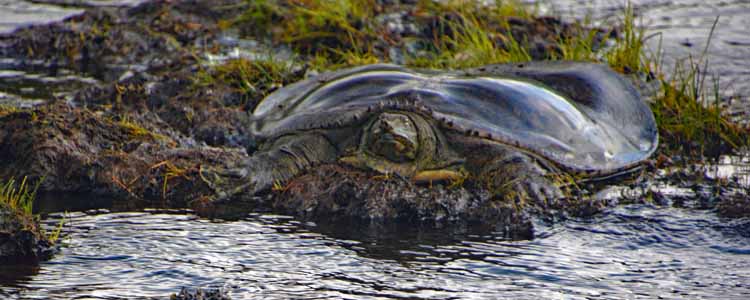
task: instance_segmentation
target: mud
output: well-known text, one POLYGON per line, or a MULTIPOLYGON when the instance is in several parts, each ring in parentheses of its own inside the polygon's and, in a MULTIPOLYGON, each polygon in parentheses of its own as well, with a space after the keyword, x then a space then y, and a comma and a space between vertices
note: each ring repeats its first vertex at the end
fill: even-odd
POLYGON ((56 251, 56 249, 36 222, 29 216, 23 215, 0 204, 0 264, 5 265, 28 264, 34 264, 49 259, 56 251))

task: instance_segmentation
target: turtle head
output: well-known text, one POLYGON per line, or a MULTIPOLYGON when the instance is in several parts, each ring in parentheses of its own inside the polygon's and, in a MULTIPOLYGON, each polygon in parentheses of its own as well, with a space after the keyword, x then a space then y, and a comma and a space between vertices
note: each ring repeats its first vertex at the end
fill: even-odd
POLYGON ((413 121, 407 115, 395 113, 383 113, 376 118, 371 124, 365 136, 364 146, 367 151, 393 162, 401 163, 413 161, 417 158, 419 143, 419 135, 418 130, 413 121))
POLYGON ((363 128, 361 139, 357 149, 350 155, 344 156, 341 161, 359 168, 372 170, 386 174, 395 174, 418 181, 434 181, 455 179, 452 177, 461 176, 460 167, 462 160, 451 150, 438 129, 429 122, 430 118, 417 113, 397 111, 398 112, 384 112, 372 118, 363 128))

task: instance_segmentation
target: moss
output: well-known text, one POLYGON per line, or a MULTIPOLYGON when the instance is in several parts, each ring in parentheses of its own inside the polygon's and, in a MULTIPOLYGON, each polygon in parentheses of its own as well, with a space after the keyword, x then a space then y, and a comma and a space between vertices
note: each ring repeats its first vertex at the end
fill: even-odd
POLYGON ((164 140, 167 138, 160 134, 153 132, 139 124, 127 116, 120 116, 119 120, 116 124, 126 132, 130 138, 144 140, 142 139, 151 140, 164 140))

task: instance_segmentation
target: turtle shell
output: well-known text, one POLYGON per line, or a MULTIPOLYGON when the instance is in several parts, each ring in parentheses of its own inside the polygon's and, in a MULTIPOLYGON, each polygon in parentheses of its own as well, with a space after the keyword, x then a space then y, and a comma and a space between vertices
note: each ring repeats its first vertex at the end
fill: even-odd
POLYGON ((631 83, 604 65, 589 63, 567 62, 536 62, 532 63, 495 65, 461 71, 417 71, 393 65, 369 65, 319 75, 290 85, 271 94, 258 105, 252 115, 251 131, 261 140, 305 130, 357 125, 370 114, 391 110, 413 110, 432 117, 446 130, 453 130, 513 146, 541 156, 570 169, 586 172, 605 173, 629 168, 650 156, 657 147, 658 135, 652 112, 631 83))

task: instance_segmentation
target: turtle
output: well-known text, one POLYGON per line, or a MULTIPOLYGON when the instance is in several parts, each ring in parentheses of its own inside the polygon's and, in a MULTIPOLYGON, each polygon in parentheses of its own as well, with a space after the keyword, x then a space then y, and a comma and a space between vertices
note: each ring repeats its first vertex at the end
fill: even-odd
POLYGON ((486 179, 497 187, 510 185, 528 197, 551 198, 562 196, 558 184, 551 179, 554 174, 573 174, 578 181, 593 181, 605 179, 637 169, 653 154, 658 144, 658 133, 653 113, 639 92, 627 78, 603 64, 586 62, 539 61, 492 65, 462 70, 440 70, 410 69, 399 65, 383 64, 366 65, 320 74, 276 90, 261 101, 250 114, 249 131, 259 146, 256 151, 232 170, 222 170, 222 176, 230 176, 236 184, 218 190, 222 198, 244 195, 262 194, 321 164, 341 164, 389 176, 397 176, 417 183, 454 182, 469 177, 486 179))

